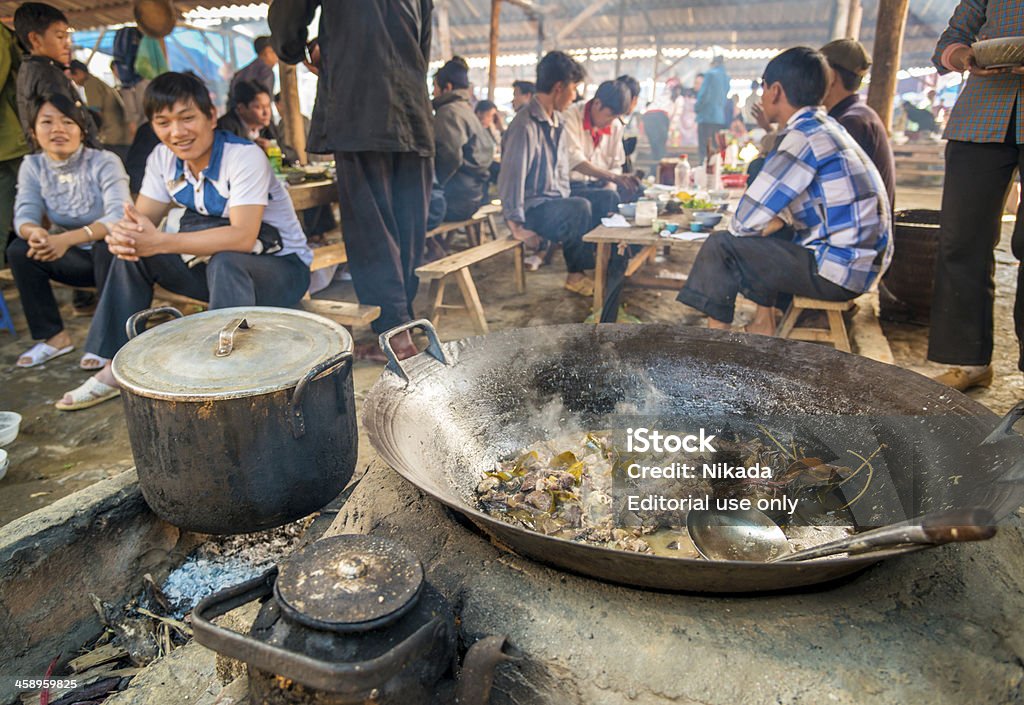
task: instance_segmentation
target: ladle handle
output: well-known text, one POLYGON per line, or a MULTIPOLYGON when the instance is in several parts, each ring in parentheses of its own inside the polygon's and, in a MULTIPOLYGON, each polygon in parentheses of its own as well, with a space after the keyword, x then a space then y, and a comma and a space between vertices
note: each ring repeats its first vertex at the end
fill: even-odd
POLYGON ((924 534, 932 544, 942 544, 954 542, 987 540, 995 535, 997 529, 992 513, 986 509, 980 508, 957 510, 925 518, 921 523, 924 534))
POLYGON ((398 375, 408 383, 410 378, 402 363, 398 358, 391 345, 391 339, 400 334, 417 328, 422 330, 428 338, 428 344, 425 351, 441 363, 448 367, 449 363, 443 350, 435 329, 430 321, 425 319, 419 319, 398 326, 379 335, 379 344, 389 361, 385 368, 398 375))
POLYGON ((843 553, 860 554, 878 549, 889 549, 904 545, 937 545, 956 542, 987 540, 996 534, 994 518, 988 510, 981 508, 969 508, 932 513, 900 524, 882 527, 850 536, 815 547, 780 556, 768 562, 790 562, 815 559, 843 553))

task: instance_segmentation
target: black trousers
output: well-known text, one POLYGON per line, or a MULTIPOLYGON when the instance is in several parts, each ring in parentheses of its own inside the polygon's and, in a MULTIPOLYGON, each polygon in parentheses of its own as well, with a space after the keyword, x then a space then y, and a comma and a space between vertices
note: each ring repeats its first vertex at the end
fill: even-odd
POLYGON ((43 262, 28 258, 28 242, 20 237, 13 237, 7 247, 6 254, 20 297, 22 307, 28 323, 33 340, 47 340, 63 330, 64 326, 50 282, 52 280, 75 287, 97 287, 98 294, 102 292, 113 257, 103 241, 94 242, 91 249, 87 250, 77 247, 70 247, 62 258, 51 262, 43 262))
POLYGON ((413 304, 419 281, 414 270, 422 263, 425 241, 428 206, 433 176, 432 160, 412 153, 378 152, 339 152, 335 154, 339 189, 343 237, 347 251, 349 268, 358 300, 362 304, 380 306, 382 315, 373 323, 374 332, 381 333, 414 319, 413 304))
POLYGON ((643 114, 642 118, 645 132, 650 146, 652 159, 657 163, 665 156, 667 142, 669 134, 670 120, 667 113, 660 111, 654 111, 643 114))
POLYGON ((112 358, 127 341, 125 326, 127 319, 151 305, 154 285, 158 284, 174 293, 209 302, 211 309, 248 306, 296 307, 309 287, 309 267, 293 254, 283 256, 250 254, 235 252, 222 252, 212 256, 208 261, 189 268, 179 255, 159 255, 132 262, 114 258, 108 275, 105 295, 101 296, 86 342, 86 351, 107 358, 112 358))
POLYGON ((580 273, 595 267, 596 253, 596 246, 583 242, 582 237, 591 229, 592 215, 590 202, 586 198, 576 197, 558 199, 551 199, 533 207, 526 211, 525 227, 545 239, 563 244, 563 253, 569 273, 580 273))
POLYGON ((728 129, 727 125, 716 123, 698 123, 698 149, 699 163, 704 163, 707 154, 709 141, 720 131, 728 129))
MULTIPOLYGON (((1002 210, 1015 170, 1024 171, 1024 145, 1016 145, 1014 128, 1011 138, 1005 143, 976 143, 949 141, 946 148, 946 172, 941 211, 939 251, 935 274, 928 355, 928 359, 940 363, 958 365, 986 365, 992 360, 995 287, 995 267, 994 250, 1000 239, 1002 210)), ((1015 325, 1020 353, 1018 368, 1024 369, 1024 273, 1019 269, 1014 310, 1015 325)), ((1012 237, 1012 250, 1018 260, 1024 259, 1024 208, 1020 208, 1012 237)))
POLYGON ((602 186, 573 181, 571 185, 571 196, 586 198, 591 204, 591 219, 588 231, 594 229, 601 223, 601 219, 617 212, 617 207, 620 201, 620 196, 614 185, 602 186))
POLYGON ((734 317, 735 301, 738 292, 759 305, 786 308, 794 294, 832 302, 854 299, 859 293, 844 288, 820 276, 813 252, 791 241, 774 237, 736 237, 724 230, 712 233, 699 251, 686 283, 677 296, 677 300, 696 309, 721 322, 731 323, 734 317))

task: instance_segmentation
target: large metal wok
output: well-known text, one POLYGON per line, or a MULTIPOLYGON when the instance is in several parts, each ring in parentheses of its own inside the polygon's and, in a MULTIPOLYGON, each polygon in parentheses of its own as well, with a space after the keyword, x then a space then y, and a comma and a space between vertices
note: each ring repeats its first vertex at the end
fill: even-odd
POLYGON ((1018 408, 1003 420, 967 397, 917 374, 818 345, 671 326, 570 325, 511 330, 441 345, 428 321, 418 321, 386 333, 381 340, 392 361, 368 395, 362 414, 371 442, 386 462, 420 489, 470 519, 502 547, 559 568, 617 583, 667 590, 741 592, 781 589, 824 582, 856 572, 883 558, 915 549, 909 546, 878 553, 797 563, 758 563, 671 558, 613 550, 550 537, 505 523, 475 509, 474 490, 484 471, 540 439, 563 435, 566 429, 609 429, 643 418, 666 427, 748 430, 759 423, 780 432, 792 432, 826 454, 840 455, 845 449, 885 447, 876 455, 872 480, 843 489, 862 496, 852 507, 858 528, 879 526, 944 509, 981 506, 1002 519, 1024 503, 1021 479, 1024 439, 1009 429, 1022 413, 1018 408), (389 337, 409 328, 423 328, 430 342, 426 351, 399 363, 390 350, 389 337))

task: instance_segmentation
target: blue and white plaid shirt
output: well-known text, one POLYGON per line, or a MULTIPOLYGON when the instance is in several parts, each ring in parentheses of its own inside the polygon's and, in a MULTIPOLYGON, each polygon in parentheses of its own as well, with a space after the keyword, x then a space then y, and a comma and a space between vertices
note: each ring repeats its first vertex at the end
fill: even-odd
POLYGON ((892 254, 891 217, 888 196, 876 167, 840 124, 828 116, 822 107, 805 107, 792 116, 781 134, 777 149, 767 156, 764 167, 742 197, 729 228, 735 236, 761 236, 766 226, 777 216, 789 222, 796 233, 795 242, 815 252, 819 276, 856 293, 867 291, 889 264, 892 254))

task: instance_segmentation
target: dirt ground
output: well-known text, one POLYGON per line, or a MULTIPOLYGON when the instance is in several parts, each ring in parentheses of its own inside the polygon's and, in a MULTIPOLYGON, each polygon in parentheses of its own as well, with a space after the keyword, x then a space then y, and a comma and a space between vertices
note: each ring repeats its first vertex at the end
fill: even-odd
MULTIPOLYGON (((16 338, 0 331, 1 409, 18 411, 24 418, 18 439, 7 447, 12 467, 0 484, 0 526, 101 479, 133 466, 121 402, 115 400, 88 410, 71 413, 58 412, 52 405, 62 394, 84 381, 88 373, 77 369, 90 319, 71 317, 69 290, 61 288, 56 292, 77 350, 44 366, 25 371, 13 367, 18 354, 32 345, 15 288, 7 284, 3 290, 17 330, 16 338)), ((510 253, 475 267, 473 273, 492 330, 584 321, 589 313, 590 300, 563 290, 564 264, 559 254, 551 265, 528 275, 526 295, 515 293, 510 253)), ((1018 265, 1009 251, 1009 230, 1013 224, 1006 224, 997 257, 998 298, 996 308, 996 383, 989 390, 973 390, 970 395, 1001 414, 1024 396, 1024 381, 1016 368, 1016 349, 1012 313, 1018 265)), ((643 321, 703 325, 703 318, 696 312, 675 302, 673 291, 630 290, 624 298, 627 311, 643 321)), ((898 365, 932 375, 943 368, 926 363, 927 328, 885 323, 884 328, 898 365)), ((936 188, 901 188, 897 196, 897 207, 937 208, 941 191, 936 188)), ((438 332, 445 341, 475 334, 466 316, 458 311, 443 314, 438 332)), ((357 402, 378 377, 382 366, 360 361, 355 367, 357 402)), ((685 271, 699 246, 674 249, 669 261, 655 267, 685 271)), ((351 283, 335 282, 326 293, 329 297, 355 301, 351 283)), ((371 341, 375 337, 367 327, 353 331, 357 341, 371 341)), ((426 287, 422 287, 416 310, 427 311, 426 287)), ((454 284, 446 296, 456 303, 460 297, 454 284)), ((740 324, 752 310, 746 306, 740 310, 740 324)))

